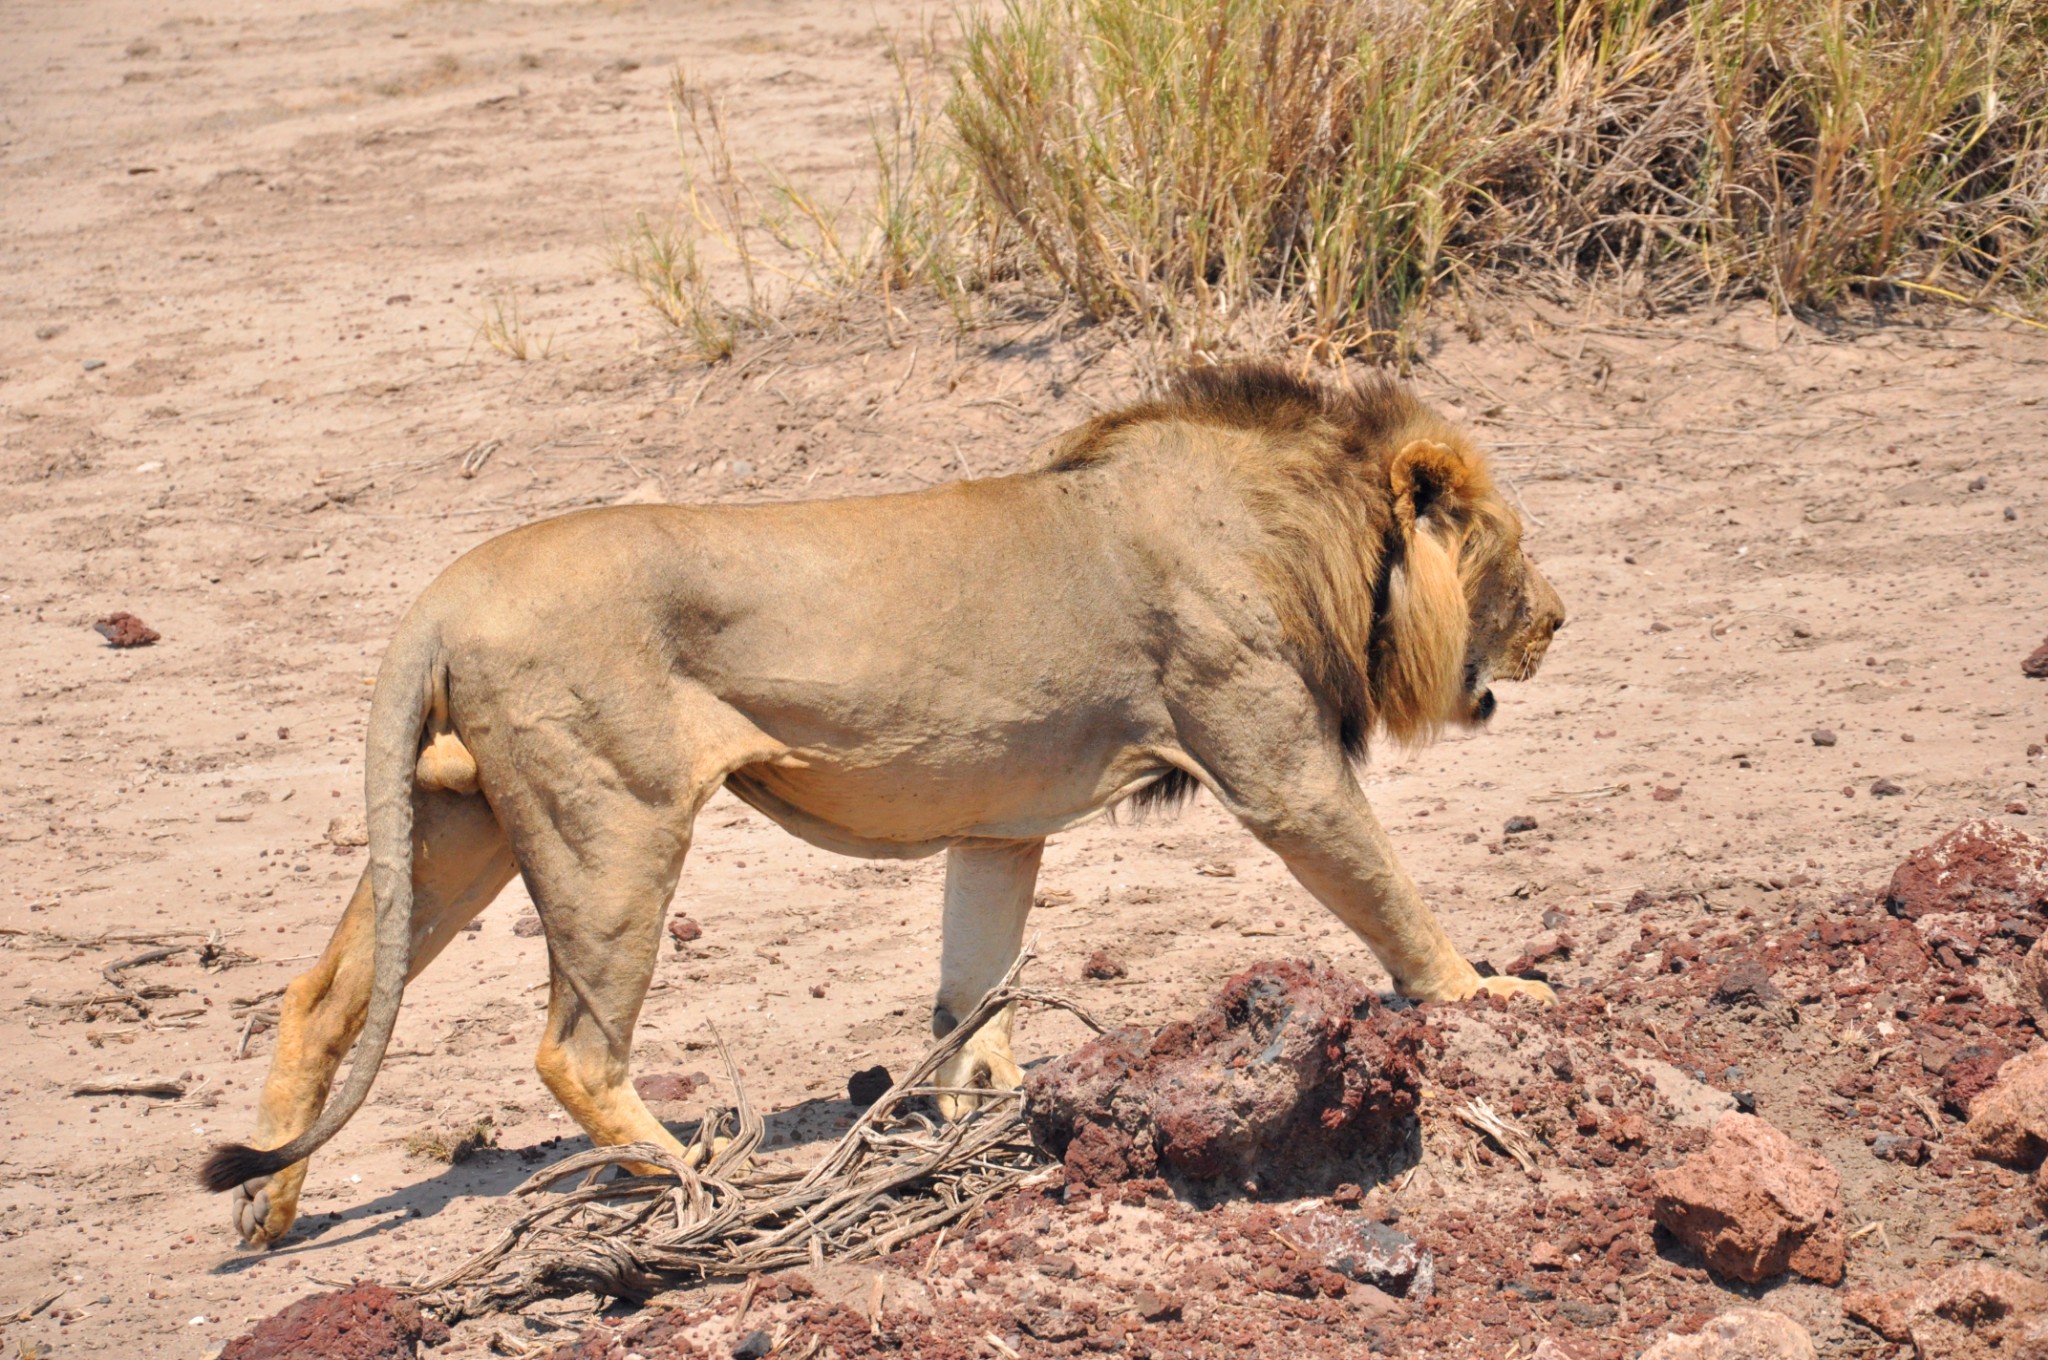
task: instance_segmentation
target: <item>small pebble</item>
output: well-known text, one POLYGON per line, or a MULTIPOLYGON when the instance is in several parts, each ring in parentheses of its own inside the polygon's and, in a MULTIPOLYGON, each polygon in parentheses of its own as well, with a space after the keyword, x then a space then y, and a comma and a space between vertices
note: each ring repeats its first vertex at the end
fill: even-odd
POLYGON ((2028 814, 2029 809, 2027 803, 2016 801, 2008 803, 2005 808, 2006 814, 2023 816, 2028 814))
POLYGON ((1112 980, 1127 977, 1127 969, 1121 961, 1102 950, 1096 950, 1086 961, 1082 969, 1082 977, 1093 980, 1112 980))
POLYGON ((2003 509, 2003 518, 2007 521, 2016 521, 2018 517, 2015 507, 2008 506, 2003 509))
POLYGON ((1968 484, 1968 489, 1973 492, 1983 491, 1988 485, 1988 478, 1982 474, 1971 480, 1968 484))
POLYGON ((731 463, 729 470, 731 475, 736 478, 744 478, 752 475, 754 471, 754 465, 749 460, 736 460, 731 463))
POLYGON ((106 361, 99 359, 88 359, 83 362, 83 369, 88 372, 94 371, 106 367, 106 361))
POLYGON ((1871 796, 1878 797, 1898 796, 1904 793, 1905 788, 1886 778, 1881 777, 1874 780, 1870 787, 1871 796))
POLYGON ((1811 742, 1817 747, 1834 747, 1837 743, 1837 736, 1833 731, 1826 729, 1816 729, 1810 733, 1811 742))
POLYGON ((1519 814, 1508 818, 1503 828, 1506 834, 1513 834, 1532 831, 1538 829, 1538 822, 1534 817, 1524 814, 1519 814))
POLYGON ((36 327, 34 334, 39 341, 48 341, 63 333, 65 328, 60 324, 49 323, 36 327))

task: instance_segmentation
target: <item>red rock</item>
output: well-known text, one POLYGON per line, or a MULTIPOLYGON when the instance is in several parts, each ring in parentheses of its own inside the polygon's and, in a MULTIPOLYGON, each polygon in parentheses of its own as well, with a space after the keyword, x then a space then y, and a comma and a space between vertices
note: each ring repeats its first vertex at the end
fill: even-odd
POLYGON ((2021 662, 2022 674, 2030 678, 2048 678, 2048 639, 2044 639, 2040 645, 2021 662))
POLYGON ((1996 1235, 2002 1232, 2006 1225, 2003 1216, 1996 1210, 1986 1205, 1968 1210, 1959 1216, 1951 1228, 1951 1232, 1984 1235, 1996 1235))
POLYGON ((1640 1360, 1816 1360, 1816 1351, 1808 1332, 1796 1322, 1778 1311, 1741 1307, 1715 1317, 1693 1335, 1666 1335, 1641 1354, 1640 1360))
POLYGON ((533 938, 544 934, 544 924, 536 911, 528 911, 518 918, 512 926, 512 932, 516 937, 533 938))
POLYGON ((696 1084, 690 1076, 678 1073, 656 1073, 635 1078, 633 1083, 636 1091, 644 1101, 680 1101, 686 1099, 694 1092, 696 1084))
POLYGON ((422 1313, 413 1301, 382 1285, 365 1282, 344 1290, 308 1296, 258 1323, 251 1331, 227 1343, 220 1360, 413 1360, 419 1344, 436 1345, 448 1337, 447 1327, 422 1313))
POLYGON ((1915 851, 1895 871, 1884 903, 1893 914, 1911 919, 1938 912, 1970 911, 1998 916, 2048 914, 2048 844, 2013 828, 1979 818, 1959 826, 1927 846, 1915 851))
POLYGON ((1724 968, 1716 982, 1713 999, 1723 1005, 1749 1004, 1762 1005, 1779 1000, 1782 994, 1772 981, 1770 967, 1762 960, 1749 955, 1733 961, 1724 968))
POLYGON ((1954 1051, 1941 1072, 1941 1095, 1943 1105, 1960 1117, 1965 1117, 1980 1095, 1990 1088, 2011 1056, 2010 1052, 1994 1040, 1987 1039, 1984 1043, 1966 1045, 1954 1051))
POLYGON ((1181 1314, 1182 1305, 1178 1298, 1169 1293, 1148 1286, 1140 1288, 1132 1298, 1132 1305, 1140 1318, 1155 1322, 1176 1318, 1181 1314))
POLYGON ((120 611, 96 621, 93 627, 112 648, 130 648, 148 646, 159 640, 161 635, 131 613, 120 611))
POLYGON ((1641 1115, 1634 1112, 1625 1112, 1606 1124, 1607 1140, 1618 1148, 1643 1145, 1647 1138, 1647 1127, 1641 1115))
POLYGON ((1096 949, 1084 964, 1081 971, 1084 978, 1094 980, 1111 980, 1126 977, 1128 970, 1122 962, 1105 951, 1096 949))
POLYGON ((1964 1134, 1969 1155, 2024 1170, 2039 1168, 2048 1157, 2048 1049, 2038 1049, 2007 1061, 1999 1070, 1995 1082, 1969 1105, 1970 1115, 1964 1134))
POLYGON ((1065 1161, 1069 1182, 1100 1185, 1152 1174, 1162 1163, 1193 1179, 1255 1180, 1263 1187, 1292 1180, 1319 1181, 1349 1170, 1352 1158, 1388 1151, 1405 1140, 1422 1081, 1415 1060, 1425 1032, 1414 1015, 1390 1013, 1364 985, 1333 969, 1303 961, 1260 964, 1226 981, 1213 1003, 1190 1021, 1174 1021, 1154 1033, 1135 1027, 1112 1031, 1034 1071, 1026 1085, 1026 1116, 1038 1144, 1065 1161))
POLYGON ((701 938, 703 931, 701 925, 686 915, 678 915, 669 921, 667 931, 678 949, 686 944, 701 938))
POLYGON ((1573 938, 1566 932, 1553 930, 1525 942, 1519 955, 1505 970, 1510 976, 1522 976, 1546 963, 1571 956, 1575 945, 1573 938))
POLYGON ((2048 1033, 2048 936, 2043 936, 2025 955, 2018 966, 2019 998, 2020 1006, 2033 1018, 2037 1031, 2048 1033))
POLYGON ((1699 1253, 1713 1273, 1759 1284, 1789 1270, 1824 1284, 1840 1283, 1847 1264, 1839 1176, 1823 1157, 1795 1146, 1784 1134, 1757 1117, 1732 1112, 1724 1114, 1713 1128, 1707 1148, 1674 1168, 1653 1173, 1651 1184, 1656 1221, 1683 1244, 1699 1253))
POLYGON ((1908 1310, 1917 1291, 1910 1287, 1889 1291, 1866 1289, 1853 1290, 1843 1296, 1842 1305, 1846 1315, 1895 1343, 1909 1343, 1911 1338, 1908 1310))
POLYGON ((1663 802, 1676 801, 1681 795, 1682 789, 1677 787, 1655 786, 1652 790, 1651 795, 1654 801, 1663 802))
POLYGON ((2048 1286, 2020 1274, 1983 1263, 1974 1263, 1952 1267, 1917 1291, 1905 1313, 1916 1355, 1923 1360, 2040 1360, 2048 1355, 2048 1286))

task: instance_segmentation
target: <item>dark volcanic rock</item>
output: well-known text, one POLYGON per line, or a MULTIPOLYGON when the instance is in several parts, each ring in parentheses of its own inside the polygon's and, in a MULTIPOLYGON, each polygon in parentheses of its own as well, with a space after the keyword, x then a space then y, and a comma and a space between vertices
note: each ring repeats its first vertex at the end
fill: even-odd
POLYGON ((1984 819, 1973 819, 1915 852, 1895 871, 1884 904, 1895 915, 1911 919, 1934 913, 1967 911, 1998 916, 2024 915, 2037 918, 2048 913, 2048 845, 2018 830, 1984 819))
POLYGON ((1154 1033, 1135 1027, 1116 1030, 1033 1072, 1026 1086, 1026 1111, 1035 1140, 1065 1162, 1070 1181, 1100 1185, 1153 1174, 1163 1166, 1192 1179, 1252 1182, 1261 1187, 1327 1179, 1357 1156, 1388 1154, 1407 1141, 1421 1083, 1416 1058, 1425 1033, 1417 1020, 1390 1012, 1354 978, 1305 961, 1262 963, 1228 980, 1210 1006, 1192 1020, 1172 1022, 1154 1033))
POLYGON ((446 1326, 423 1314, 412 1301, 377 1283, 359 1283, 348 1289, 309 1296, 257 1324, 250 1332, 230 1342, 221 1353, 221 1360, 413 1360, 418 1344, 436 1345, 448 1337, 446 1326))
POLYGON ((1435 1266, 1432 1254, 1409 1235, 1360 1215, 1315 1211, 1298 1220, 1288 1231, 1288 1237, 1317 1257, 1325 1268, 1359 1282, 1370 1284, 1390 1295, 1418 1299, 1428 1298, 1434 1289, 1435 1266))
POLYGON ((850 1102, 861 1107, 870 1106, 890 1090, 895 1082, 885 1066, 876 1065, 852 1074, 848 1080, 848 1097, 850 1102))

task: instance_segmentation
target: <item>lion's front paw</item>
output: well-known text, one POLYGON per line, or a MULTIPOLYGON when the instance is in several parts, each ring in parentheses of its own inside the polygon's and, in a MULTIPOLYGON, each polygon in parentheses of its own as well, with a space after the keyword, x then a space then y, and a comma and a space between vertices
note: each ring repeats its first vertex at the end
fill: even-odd
POLYGON ((287 1183, 286 1172, 275 1176, 253 1179, 231 1190, 231 1216, 234 1227, 245 1244, 254 1247, 270 1247, 281 1241, 296 1219, 297 1183, 287 1183))
POLYGON ((1557 1004, 1557 997, 1553 989, 1546 983, 1532 979, 1510 976, 1496 976, 1480 979, 1479 993, 1510 998, 1521 997, 1545 1006, 1557 1004))

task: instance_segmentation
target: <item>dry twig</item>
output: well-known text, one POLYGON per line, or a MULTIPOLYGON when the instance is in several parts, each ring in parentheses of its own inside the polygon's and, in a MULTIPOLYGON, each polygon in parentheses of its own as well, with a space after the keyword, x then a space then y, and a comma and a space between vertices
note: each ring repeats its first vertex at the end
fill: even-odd
POLYGON ((1497 1113, 1482 1099, 1475 1099, 1453 1110, 1457 1118, 1477 1130, 1518 1163, 1524 1172, 1533 1175, 1538 1171, 1535 1154, 1541 1145, 1535 1137, 1517 1123, 1497 1113))
POLYGON ((524 1198, 609 1166, 659 1166, 661 1174, 632 1174, 601 1185, 590 1179, 527 1210, 496 1242, 420 1289, 428 1306, 450 1320, 523 1307, 538 1299, 584 1293, 636 1301, 687 1279, 734 1278, 830 1258, 854 1262, 882 1255, 917 1237, 959 1221, 1049 1164, 1027 1135, 1020 1100, 998 1098, 961 1121, 944 1125, 911 1103, 942 1091, 931 1081, 942 1064, 1003 1008, 1023 1002, 1065 1008, 1099 1031, 1093 1017, 1059 997, 1017 986, 1017 978, 1035 951, 1028 945, 999 985, 857 1120, 809 1172, 761 1173, 748 1166, 765 1133, 721 1039, 718 1044, 736 1095, 732 1134, 723 1136, 727 1112, 718 1110, 701 1123, 689 1158, 648 1143, 593 1149, 564 1159, 533 1176, 513 1193, 524 1198))

